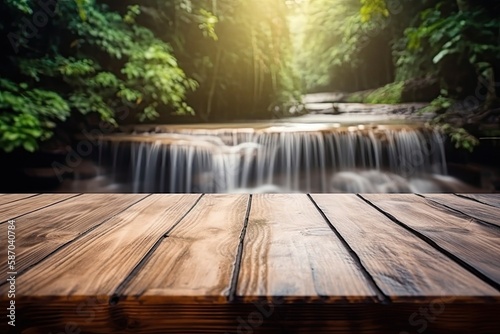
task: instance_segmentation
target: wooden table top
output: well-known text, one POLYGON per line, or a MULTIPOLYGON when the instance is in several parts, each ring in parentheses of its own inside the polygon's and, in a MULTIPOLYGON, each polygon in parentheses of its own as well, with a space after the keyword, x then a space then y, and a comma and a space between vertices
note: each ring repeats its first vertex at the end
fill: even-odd
POLYGON ((15 329, 3 315, 0 332, 51 333, 172 333, 189 332, 212 333, 308 333, 312 332, 393 333, 497 333, 500 321, 500 195, 456 194, 274 194, 267 195, 170 194, 2 194, 0 198, 1 271, 0 294, 2 309, 9 306, 10 273, 15 272, 15 329), (8 225, 15 226, 15 267, 6 262, 8 225))

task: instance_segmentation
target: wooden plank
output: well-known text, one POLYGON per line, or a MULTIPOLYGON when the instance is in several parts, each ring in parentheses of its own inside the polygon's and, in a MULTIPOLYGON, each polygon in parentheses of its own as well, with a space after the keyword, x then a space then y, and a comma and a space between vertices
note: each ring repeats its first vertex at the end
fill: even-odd
POLYGON ((362 263, 376 282, 378 286, 391 301, 398 302, 417 300, 421 301, 426 298, 433 299, 437 296, 458 296, 462 299, 470 302, 480 296, 485 297, 498 296, 500 301, 500 293, 463 268, 455 262, 403 228, 399 226, 355 195, 330 195, 323 194, 311 196, 329 220, 358 255, 362 263), (448 279, 453 276, 453 280, 448 279))
POLYGON ((36 194, 0 194, 0 205, 3 205, 12 202, 19 201, 19 200, 31 197, 36 196, 36 194))
POLYGON ((243 228, 249 199, 249 195, 205 195, 197 205, 156 249, 147 263, 130 282, 122 294, 133 300, 136 296, 140 296, 140 300, 151 302, 160 299, 165 302, 171 300, 187 302, 223 302, 227 301, 231 284, 231 280, 237 256, 240 235, 243 228))
POLYGON ((387 194, 383 195, 373 194, 361 195, 370 202, 402 223, 429 239, 444 250, 469 266, 478 273, 495 284, 500 283, 500 236, 500 230, 496 227, 478 223, 466 218, 456 216, 447 209, 437 204, 432 203, 418 196, 410 194, 387 194))
MULTIPOLYGON (((375 288, 364 275, 359 275, 361 263, 381 261, 376 256, 391 258, 404 274, 408 268, 422 265, 423 259, 432 257, 428 268, 425 262, 420 274, 414 276, 422 285, 409 281, 402 282, 401 286, 416 286, 432 294, 432 288, 423 285, 441 284, 446 292, 458 287, 462 279, 453 267, 440 283, 433 280, 444 270, 435 267, 436 249, 429 249, 421 239, 411 245, 410 233, 361 201, 354 201, 352 195, 342 195, 322 204, 330 211, 329 218, 342 237, 337 237, 315 206, 303 195, 260 195, 254 197, 245 239, 237 292, 247 286, 250 293, 230 302, 218 294, 226 296, 230 259, 234 259, 235 237, 241 229, 247 202, 236 195, 217 195, 200 201, 190 212, 198 197, 191 195, 153 195, 117 215, 19 276, 16 282, 16 332, 31 333, 102 333, 106 332, 175 333, 257 333, 325 333, 329 332, 374 333, 412 333, 422 331, 433 333, 495 333, 498 328, 498 296, 497 291, 488 298, 462 298, 458 296, 425 296, 395 303, 377 303, 375 288), (110 293, 117 291, 117 281, 129 299, 110 304, 110 293), (242 287, 243 270, 256 276, 248 279, 252 284, 263 286, 262 292, 247 284, 242 287), (360 238, 367 250, 354 249, 348 238, 360 238), (285 295, 284 299, 256 301, 261 292, 263 297, 285 295), (239 227, 229 223, 236 220, 239 227), (330 298, 322 293, 333 293, 330 298)), ((452 227, 444 225, 443 229, 466 236, 469 231, 457 226, 456 215, 438 205, 426 204, 424 199, 409 194, 426 209, 453 218, 452 227)), ((64 230, 64 219, 59 219, 49 234, 64 230)), ((497 227, 469 222, 485 231, 497 231, 497 227)), ((0 333, 7 333, 13 329, 4 320, 0 325, 0 333)), ((471 242, 482 243, 484 238, 473 230, 471 242)), ((8 299, 4 285, 0 289, 1 305, 8 299)), ((397 286, 396 277, 378 277, 397 286)), ((33 224, 22 216, 18 221, 19 226, 33 224)), ((34 219, 52 207, 27 215, 34 219)), ((440 225, 428 227, 429 232, 436 233, 440 225)), ((498 256, 498 250, 491 250, 491 257, 498 256)), ((114 205, 104 198, 103 206, 114 205)), ((471 282, 470 289, 477 289, 477 283, 471 282)), ((410 215, 414 221, 423 216, 410 215)))
POLYGON ((40 209, 47 206, 66 200, 70 198, 78 196, 78 194, 43 194, 38 196, 27 198, 20 201, 11 202, 0 206, 0 224, 6 222, 6 221, 40 209))
MULTIPOLYGON (((16 220, 16 271, 20 273, 67 243, 124 210, 147 196, 135 194, 126 195, 120 194, 85 194, 23 216, 16 220)), ((5 274, 7 270, 7 261, 2 261, 0 265, 1 272, 5 274)), ((2 258, 6 258, 6 249, 0 250, 2 258)))
POLYGON ((306 195, 293 194, 295 195, 254 195, 245 240, 237 291, 237 295, 247 302, 262 297, 284 296, 287 300, 305 300, 309 301, 329 299, 331 301, 373 301, 377 299, 377 293, 365 277, 358 264, 334 233, 316 208, 306 195))
POLYGON ((473 201, 450 194, 422 194, 425 198, 450 208, 468 216, 489 223, 496 225, 500 227, 500 208, 493 207, 488 205, 473 201))
POLYGON ((496 207, 500 208, 500 194, 456 194, 460 196, 469 198, 480 202, 486 204, 496 207))
MULTIPOLYGON (((18 277, 16 281, 17 287, 17 295, 20 299, 24 296, 37 297, 49 296, 66 300, 81 300, 83 296, 111 296, 114 291, 159 239, 198 201, 199 195, 152 195, 114 217, 107 222, 71 244, 18 277)), ((5 296, 6 286, 1 286, 0 293, 5 296)))
POLYGON ((372 303, 336 304, 320 303, 249 303, 203 304, 145 303, 133 310, 109 305, 108 300, 90 297, 77 302, 51 299, 22 302, 28 308, 17 309, 15 331, 4 321, 0 322, 0 333, 54 333, 148 333, 153 334, 204 333, 264 333, 268 334, 283 333, 353 333, 357 334, 390 333, 420 333, 489 334, 498 332, 498 303, 479 303, 475 304, 453 303, 444 298, 436 298, 433 303, 398 303, 384 304, 372 303), (139 322, 126 318, 123 311, 134 312, 136 318, 140 318, 139 322))

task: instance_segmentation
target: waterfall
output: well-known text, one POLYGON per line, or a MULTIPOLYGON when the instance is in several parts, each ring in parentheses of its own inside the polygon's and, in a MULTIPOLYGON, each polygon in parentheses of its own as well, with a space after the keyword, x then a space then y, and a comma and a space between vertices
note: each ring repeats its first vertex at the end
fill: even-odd
MULTIPOLYGON (((113 175, 120 175, 131 183, 133 192, 207 193, 236 192, 255 188, 274 189, 290 192, 330 192, 344 182, 347 188, 358 189, 373 189, 362 184, 369 182, 373 185, 384 181, 387 175, 393 175, 392 180, 398 185, 402 179, 409 179, 430 174, 447 175, 443 135, 437 131, 422 128, 381 126, 369 128, 361 126, 333 129, 321 129, 304 127, 272 127, 261 129, 191 129, 173 130, 168 133, 147 133, 139 135, 115 135, 104 138, 99 160, 113 175), (376 181, 373 172, 387 173, 376 181), (365 175, 363 180, 356 178, 365 175)), ((385 186, 390 190, 392 186, 385 186)))

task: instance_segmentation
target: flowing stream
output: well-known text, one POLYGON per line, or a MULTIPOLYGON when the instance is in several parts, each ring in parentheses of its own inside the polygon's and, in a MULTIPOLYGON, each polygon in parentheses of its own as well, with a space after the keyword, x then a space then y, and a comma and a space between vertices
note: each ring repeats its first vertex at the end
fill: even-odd
POLYGON ((443 134, 420 126, 401 125, 353 126, 306 124, 276 124, 258 126, 217 128, 183 127, 165 127, 150 133, 113 135, 102 139, 99 165, 118 182, 129 184, 131 192, 200 193, 274 192, 414 192, 447 191, 453 181, 446 177, 447 171, 443 134))

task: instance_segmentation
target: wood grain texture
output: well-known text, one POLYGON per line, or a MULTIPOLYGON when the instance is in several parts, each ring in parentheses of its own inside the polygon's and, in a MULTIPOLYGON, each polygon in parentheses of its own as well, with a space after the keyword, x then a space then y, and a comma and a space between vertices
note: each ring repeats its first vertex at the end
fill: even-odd
POLYGON ((492 206, 500 208, 500 194, 456 194, 462 197, 466 197, 492 206))
POLYGON ((237 295, 245 300, 251 300, 260 297, 284 296, 289 300, 316 300, 324 298, 343 301, 376 300, 376 293, 367 281, 355 260, 327 224, 317 209, 306 195, 254 195, 245 240, 237 291, 237 295))
POLYGON ((403 228, 399 226, 355 195, 330 195, 323 194, 311 196, 332 224, 358 255, 363 265, 368 271, 384 294, 394 302, 417 300, 430 296, 431 301, 436 296, 459 296, 470 301, 479 296, 487 297, 500 295, 496 290, 426 243, 403 228), (446 279, 453 276, 453 280, 446 279))
MULTIPOLYGON (((85 194, 74 198, 69 199, 54 206, 50 206, 35 212, 22 216, 16 220, 16 271, 20 273, 53 252, 60 247, 76 238, 83 233, 114 216, 145 197, 147 195, 93 194, 85 194)), ((7 270, 7 263, 2 261, 0 265, 1 272, 5 274, 7 270)), ((0 253, 3 259, 6 249, 1 249, 0 253)))
POLYGON ((36 196, 36 194, 0 194, 0 206, 8 203, 13 202, 31 197, 36 196))
MULTIPOLYGON (((68 239, 70 243, 18 276, 16 282, 16 328, 9 327, 6 321, 0 322, 0 333, 320 333, 497 333, 499 324, 498 313, 500 302, 497 289, 490 293, 488 284, 475 278, 473 274, 494 276, 500 257, 498 228, 490 224, 478 223, 429 200, 413 195, 365 195, 367 202, 353 195, 312 195, 315 204, 305 195, 253 195, 248 223, 244 229, 248 198, 244 195, 159 195, 150 196, 121 210, 121 206, 145 195, 82 195, 33 212, 17 219, 24 255, 34 246, 40 253, 44 247, 54 247, 68 239), (240 269, 235 292, 233 283, 229 293, 237 292, 239 298, 227 300, 228 288, 235 263, 240 269), (380 299, 376 282, 393 300, 380 299), (371 200, 390 214, 390 219, 373 207, 371 200), (112 217, 103 223, 99 222, 100 214, 112 217), (124 298, 110 298, 119 290, 124 298), (475 269, 464 269, 464 263, 470 263, 475 269), (242 248, 236 247, 244 235, 242 248), (323 210, 332 227, 319 210, 323 210), (464 294, 464 281, 469 283, 464 294), (122 211, 112 216, 113 210, 122 211), (92 229, 80 235, 85 228, 92 229)), ((0 305, 7 305, 6 284, 0 287, 0 305)), ((5 224, 0 227, 0 237, 4 235, 5 224)))
POLYGON ((20 201, 11 202, 0 206, 0 224, 6 221, 40 209, 47 206, 52 205, 60 201, 66 200, 70 198, 78 196, 78 194, 42 194, 40 195, 20 200, 20 201))
POLYGON ((478 219, 483 221, 489 223, 496 225, 500 227, 500 208, 492 207, 492 206, 480 203, 456 196, 448 194, 422 194, 425 198, 435 202, 446 206, 470 217, 478 219))
POLYGON ((148 262, 130 282, 123 294, 133 299, 137 296, 142 300, 150 302, 156 299, 190 302, 196 301, 221 302, 226 302, 230 288, 235 263, 238 250, 239 238, 243 227, 249 199, 249 195, 205 195, 196 206, 168 236, 154 252, 148 262))
MULTIPOLYGON (((155 243, 170 228, 196 203, 200 195, 152 195, 114 217, 107 222, 31 269, 17 278, 17 295, 22 296, 46 296, 59 297, 64 299, 79 298, 83 296, 111 296, 114 291, 155 243)), ((0 291, 1 295, 6 293, 5 286, 1 286, 0 291)))
MULTIPOLYGON (((464 304, 437 298, 433 303, 398 303, 388 304, 366 303, 344 304, 312 303, 265 303, 199 304, 141 303, 131 302, 110 306, 105 299, 100 300, 93 297, 76 302, 72 300, 68 301, 47 299, 24 301, 20 301, 22 309, 18 311, 18 321, 15 333, 57 334, 62 333, 146 333, 154 334, 177 333, 270 333, 361 333, 366 334, 391 333, 398 334, 407 333, 416 334, 420 333, 487 334, 498 333, 498 304, 492 303, 464 304), (138 322, 127 317, 126 312, 135 314, 142 321, 138 322)), ((7 323, 3 320, 0 324, 0 333, 9 333, 7 323)))
POLYGON ((466 218, 456 216, 453 212, 416 195, 406 194, 389 194, 383 195, 367 194, 362 196, 379 208, 393 216, 397 220, 428 238, 442 248, 452 254, 495 282, 500 283, 500 230, 496 227, 478 223, 466 218))

